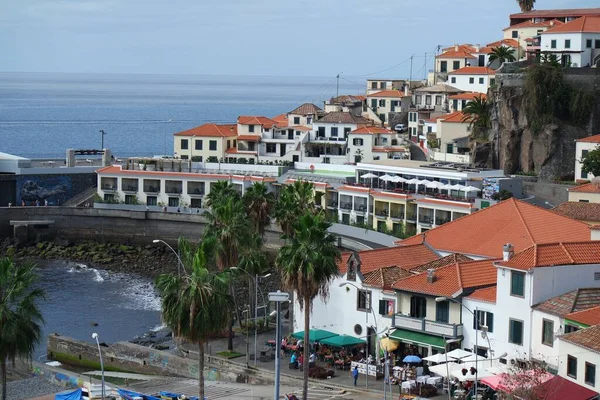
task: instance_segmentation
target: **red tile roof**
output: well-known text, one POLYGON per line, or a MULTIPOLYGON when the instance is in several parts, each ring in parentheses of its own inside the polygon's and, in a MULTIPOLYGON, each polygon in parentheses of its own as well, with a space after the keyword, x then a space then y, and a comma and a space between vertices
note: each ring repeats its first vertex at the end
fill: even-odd
POLYGON ((586 310, 578 311, 568 314, 564 317, 573 321, 590 326, 600 324, 600 304, 599 306, 593 307, 586 310))
POLYGON ((585 329, 580 330, 560 336, 560 339, 564 341, 584 348, 594 352, 600 353, 600 325, 596 325, 585 329))
POLYGON ((581 8, 579 9, 563 9, 541 10, 532 10, 530 11, 512 14, 510 16, 511 19, 521 19, 528 18, 526 19, 541 18, 549 18, 574 17, 578 17, 586 15, 593 15, 600 16, 600 8, 581 8))
POLYGON ((412 273, 416 274, 427 271, 429 269, 436 269, 453 264, 455 264, 459 262, 472 261, 472 259, 466 256, 459 253, 454 253, 444 257, 416 267, 411 269, 412 273))
POLYGON ((446 48, 442 48, 442 53, 450 51, 465 51, 470 52, 475 51, 476 47, 470 44, 462 44, 460 45, 456 45, 447 47, 446 48), (457 47, 457 46, 458 46, 458 50, 457 47))
POLYGON ((367 273, 363 275, 364 279, 363 284, 369 286, 380 288, 387 290, 392 289, 392 285, 399 280, 402 279, 413 276, 412 273, 402 268, 395 266, 391 266, 389 267, 384 267, 367 273))
POLYGON ((600 222, 600 203, 576 202, 565 202, 552 209, 551 211, 556 213, 579 221, 600 222))
POLYGON ((556 26, 541 33, 543 34, 570 33, 600 33, 600 16, 583 16, 583 17, 573 20, 561 25, 556 26))
POLYGON ((568 189, 569 192, 588 193, 600 193, 600 181, 593 181, 593 182, 581 185, 568 189))
MULTIPOLYGON (((400 247, 400 246, 370 250, 361 251, 357 252, 361 264, 360 269, 363 276, 368 273, 384 267, 396 266, 407 271, 414 267, 439 258, 437 254, 427 246, 422 244, 411 245, 413 246, 400 247)), ((348 260, 353 253, 343 253, 341 259, 338 263, 339 272, 342 274, 346 273, 348 260)))
POLYGON ((239 116, 237 122, 242 125, 262 125, 264 128, 269 129, 276 125, 276 121, 266 117, 262 116, 239 116))
POLYGON ((311 103, 305 103, 290 112, 287 114, 304 115, 302 116, 311 115, 316 115, 320 113, 325 113, 322 109, 315 105, 311 103))
POLYGON ((261 137, 260 135, 239 135, 237 138, 238 140, 243 141, 260 141, 261 137))
POLYGON ((458 58, 462 59, 466 58, 467 59, 472 59, 476 58, 471 52, 475 50, 474 49, 469 52, 464 50, 459 50, 457 51, 453 49, 448 51, 447 51, 437 56, 437 58, 441 58, 454 59, 458 58))
POLYGON ((357 116, 349 112, 340 112, 332 112, 328 113, 323 117, 318 120, 319 123, 332 123, 364 125, 371 125, 372 123, 371 121, 361 116, 357 116))
POLYGON ((492 286, 476 290, 468 296, 465 297, 472 300, 482 301, 490 303, 496 303, 497 286, 492 286))
POLYGON ((584 223, 561 216, 539 207, 512 198, 463 217, 407 239, 397 242, 400 245, 409 245, 423 242, 424 237, 427 243, 437 250, 442 251, 477 255, 487 257, 502 257, 502 245, 510 242, 518 253, 536 243, 551 243, 563 240, 589 240, 590 234, 588 226, 584 223))
POLYGON ((486 95, 486 94, 475 92, 464 92, 466 93, 461 93, 449 96, 449 99, 466 100, 473 100, 476 98, 480 97, 485 100, 487 96, 486 95))
POLYGON ((502 39, 498 41, 487 44, 486 47, 494 47, 505 46, 515 48, 519 47, 519 42, 514 39, 510 38, 508 39, 502 39))
POLYGON ((596 143, 600 143, 600 134, 596 134, 598 135, 588 136, 590 137, 581 138, 576 140, 577 142, 596 143))
POLYGON ((400 280, 393 285, 394 289, 399 290, 436 296, 454 297, 460 294, 467 289, 485 287, 496 284, 497 276, 497 272, 496 268, 493 264, 494 260, 479 260, 475 261, 462 262, 439 268, 434 272, 435 280, 430 284, 427 279, 427 271, 414 276, 400 280))
POLYGON ((385 90, 373 93, 367 95, 367 97, 376 97, 395 98, 400 98, 405 97, 404 93, 398 90, 385 90))
POLYGON ((496 71, 492 69, 487 67, 469 66, 467 66, 451 72, 449 72, 449 75, 495 75, 496 71))
POLYGON ((366 127, 361 127, 354 130, 349 133, 353 134, 392 134, 393 132, 385 128, 376 126, 364 126, 366 127))
POLYGON ((504 31, 509 30, 513 30, 521 28, 536 28, 551 27, 557 25, 561 25, 565 23, 561 21, 556 19, 551 20, 547 20, 543 21, 535 22, 531 20, 525 21, 508 27, 502 30, 504 31))
POLYGON ((558 316, 563 317, 571 313, 577 312, 600 306, 600 288, 582 288, 559 295, 544 301, 538 304, 533 306, 535 310, 558 316))
POLYGON ((336 189, 339 191, 351 191, 364 193, 368 193, 372 190, 371 189, 367 187, 354 186, 350 186, 344 185, 346 186, 341 186, 336 189))
POLYGON ((249 151, 251 150, 238 150, 237 148, 233 147, 225 150, 225 153, 230 154, 252 155, 253 155, 257 154, 257 150, 249 151))
POLYGON ((174 136, 185 136, 208 137, 229 137, 237 135, 237 124, 223 124, 219 125, 212 123, 208 123, 197 127, 184 131, 174 134, 174 136))
POLYGON ((457 111, 452 113, 451 113, 444 115, 443 115, 439 118, 442 122, 451 123, 464 123, 468 124, 468 122, 464 122, 463 120, 465 119, 465 114, 461 111, 457 111))
POLYGON ((288 119, 287 114, 280 114, 276 116, 271 119, 276 122, 277 127, 280 128, 287 127, 288 125, 288 119))
POLYGON ((507 262, 501 262, 500 265, 513 269, 528 270, 533 268, 585 264, 600 264, 600 241, 589 241, 536 244, 516 254, 507 262))

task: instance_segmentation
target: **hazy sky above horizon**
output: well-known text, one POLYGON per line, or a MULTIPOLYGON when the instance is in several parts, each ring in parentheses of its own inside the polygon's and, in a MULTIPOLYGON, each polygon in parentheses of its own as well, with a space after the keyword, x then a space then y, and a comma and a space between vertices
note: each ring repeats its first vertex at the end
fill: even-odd
MULTIPOLYGON (((196 74, 307 76, 333 76, 340 72, 347 77, 381 76, 405 77, 409 75, 410 63, 406 60, 414 53, 413 77, 423 77, 426 51, 429 70, 433 67, 431 56, 437 45, 447 46, 460 42, 485 44, 502 38, 502 29, 508 26, 509 14, 519 11, 516 1, 466 0, 305 0, 35 0, 5 1, 0 8, 0 71, 196 74)), ((598 0, 537 0, 538 9, 583 8, 598 6, 598 0)))

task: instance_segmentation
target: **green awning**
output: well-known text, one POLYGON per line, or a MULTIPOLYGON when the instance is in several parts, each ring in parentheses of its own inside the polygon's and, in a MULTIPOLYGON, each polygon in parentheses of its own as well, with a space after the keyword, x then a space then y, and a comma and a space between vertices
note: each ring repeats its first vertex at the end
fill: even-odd
MULTIPOLYGON (((339 335, 337 334, 329 331, 316 329, 318 330, 311 330, 313 329, 309 330, 309 341, 312 342, 320 342, 324 339, 328 338, 339 335)), ((304 331, 298 331, 300 332, 293 333, 293 335, 292 336, 298 339, 304 339, 304 331)))
POLYGON ((565 318, 564 322, 567 324, 577 327, 577 328, 584 329, 589 327, 590 326, 576 321, 575 321, 565 318))
POLYGON ((348 347, 366 343, 364 340, 350 336, 346 335, 338 335, 321 340, 319 343, 329 345, 335 347, 348 347))
POLYGON ((415 344, 423 346, 430 346, 435 347, 441 349, 445 349, 445 342, 444 338, 427 334, 403 329, 397 329, 391 333, 389 337, 399 340, 403 342, 415 344))

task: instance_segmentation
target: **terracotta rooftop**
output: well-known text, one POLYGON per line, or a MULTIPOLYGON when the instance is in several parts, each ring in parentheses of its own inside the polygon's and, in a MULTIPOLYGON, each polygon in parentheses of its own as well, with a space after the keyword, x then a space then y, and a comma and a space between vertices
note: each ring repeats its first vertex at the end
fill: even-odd
POLYGON ((540 34, 546 34, 553 33, 551 34, 562 33, 600 33, 600 16, 582 16, 582 17, 551 28, 540 34))
POLYGON ((600 241, 588 241, 536 244, 516 254, 507 262, 501 262, 498 264, 512 269, 527 270, 534 268, 558 266, 578 265, 587 264, 600 264, 600 241))
POLYGON ((475 51, 476 47, 470 44, 460 44, 462 45, 457 45, 451 46, 444 48, 442 48, 442 53, 445 52, 453 50, 454 51, 461 51, 459 50, 470 52, 475 51))
POLYGON ((564 341, 584 348, 588 350, 600 353, 600 325, 596 325, 585 329, 580 330, 560 336, 560 339, 564 341))
MULTIPOLYGON (((370 250, 360 251, 356 253, 360 259, 361 264, 360 268, 363 275, 375 270, 385 267, 396 266, 408 271, 414 267, 439 258, 440 256, 423 243, 411 246, 403 247, 398 246, 394 247, 370 250)), ((344 253, 340 262, 338 263, 339 271, 342 275, 346 272, 347 262, 352 253, 344 253)))
POLYGON ((280 114, 272 118, 272 120, 276 122, 277 127, 281 128, 289 126, 288 125, 288 119, 287 114, 283 113, 285 114, 280 114))
POLYGON ((271 129, 275 124, 276 126, 276 121, 266 117, 262 116, 239 116, 237 122, 242 125, 261 125, 267 129, 271 129))
POLYGON ((219 125, 212 123, 208 123, 185 131, 183 131, 175 134, 175 136, 180 136, 213 137, 228 137, 237 135, 237 124, 223 124, 219 125))
POLYGON ((551 211, 570 218, 581 221, 600 222, 600 203, 578 202, 565 202, 552 209, 551 211))
POLYGON ((539 311, 565 318, 566 315, 576 312, 581 311, 600 306, 600 288, 581 288, 549 299, 532 307, 539 311))
POLYGON ((466 93, 461 93, 449 96, 449 99, 466 100, 473 100, 476 98, 480 97, 485 100, 487 96, 486 95, 486 94, 475 92, 464 92, 466 93))
POLYGON ((486 47, 499 47, 503 46, 515 48, 519 47, 519 42, 514 39, 511 38, 507 39, 501 39, 501 40, 490 43, 487 44, 486 47))
POLYGON ((302 116, 309 115, 316 115, 324 112, 322 109, 315 105, 311 103, 305 103, 293 110, 288 113, 289 114, 304 115, 302 116))
POLYGON ((349 104, 362 103, 366 98, 366 96, 358 95, 341 95, 336 97, 332 97, 329 101, 329 103, 334 104, 349 104))
POLYGON ((404 93, 398 90, 385 90, 381 91, 369 94, 367 97, 377 97, 396 98, 400 98, 405 97, 404 93))
POLYGON ((437 58, 441 58, 454 59, 458 58, 463 59, 467 58, 468 59, 472 59, 477 58, 472 54, 471 53, 475 50, 474 49, 469 51, 463 50, 459 50, 457 51, 453 49, 451 49, 437 56, 437 58))
POLYGON ((595 180, 590 183, 585 184, 581 185, 568 189, 569 192, 588 193, 599 193, 600 195, 600 180, 596 181, 595 180))
POLYGON ((595 307, 589 308, 585 310, 577 311, 566 315, 565 318, 583 324, 590 326, 596 325, 600 324, 600 305, 595 307))
POLYGON ((328 113, 317 121, 320 123, 338 123, 364 125, 370 125, 371 121, 363 117, 354 115, 354 114, 347 112, 343 112, 332 112, 328 113))
POLYGON ((472 259, 462 254, 455 253, 441 258, 416 267, 411 269, 411 272, 415 274, 427 271, 429 269, 437 269, 448 265, 457 263, 458 262, 471 261, 472 259))
POLYGON ((423 272, 415 276, 403 279, 398 281, 393 285, 394 289, 415 293, 419 293, 436 296, 455 297, 466 290, 471 289, 485 287, 496 284, 497 278, 497 272, 496 268, 493 264, 494 260, 479 260, 477 261, 460 262, 439 268, 434 272, 435 279, 432 283, 428 283, 427 272, 423 272))
POLYGON ((467 123, 469 122, 465 121, 465 117, 466 115, 461 111, 457 111, 452 113, 444 115, 440 118, 442 122, 449 123, 467 123))
POLYGON ((349 133, 353 134, 392 134, 393 132, 385 128, 376 126, 364 126, 366 127, 361 127, 354 130, 349 133))
POLYGON ((367 273, 363 275, 364 279, 363 284, 369 286, 381 288, 385 290, 392 289, 392 285, 399 280, 402 279, 413 276, 413 274, 405 269, 395 266, 391 266, 389 267, 384 267, 367 273))
POLYGON ((543 21, 535 22, 531 20, 525 21, 508 27, 502 30, 504 31, 509 30, 513 30, 521 28, 536 28, 551 27, 557 25, 561 25, 565 23, 561 21, 556 19, 551 20, 547 20, 543 21))
POLYGON ((495 75, 496 71, 492 69, 487 67, 471 66, 467 66, 448 73, 450 75, 495 75))
POLYGON ((507 243, 511 243, 517 252, 524 250, 536 243, 551 243, 565 240, 589 240, 590 233, 587 225, 525 202, 512 198, 492 206, 432 229, 426 232, 398 242, 399 245, 410 245, 425 242, 439 251, 476 255, 486 257, 502 257, 502 246, 507 243))
POLYGON ((588 136, 590 137, 581 138, 576 140, 577 142, 596 143, 600 143, 600 134, 596 134, 598 135, 588 136))
POLYGON ((493 286, 485 288, 479 289, 476 290, 468 296, 465 297, 472 300, 482 301, 490 303, 496 303, 497 286, 493 286))
POLYGON ((563 9, 541 10, 532 10, 530 11, 512 14, 510 16, 511 19, 520 18, 532 18, 556 18, 569 16, 572 17, 578 17, 586 15, 595 15, 600 16, 600 8, 582 8, 578 9, 563 9))

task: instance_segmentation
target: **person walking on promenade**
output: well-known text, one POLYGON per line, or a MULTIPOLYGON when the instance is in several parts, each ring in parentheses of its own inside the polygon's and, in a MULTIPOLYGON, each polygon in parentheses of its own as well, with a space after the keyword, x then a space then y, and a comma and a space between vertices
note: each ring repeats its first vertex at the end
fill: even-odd
POLYGON ((354 382, 354 386, 357 386, 358 375, 359 375, 358 371, 358 367, 356 365, 352 371, 352 375, 354 382))

